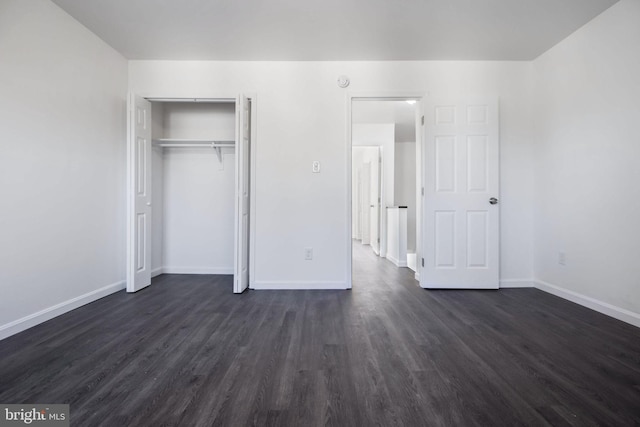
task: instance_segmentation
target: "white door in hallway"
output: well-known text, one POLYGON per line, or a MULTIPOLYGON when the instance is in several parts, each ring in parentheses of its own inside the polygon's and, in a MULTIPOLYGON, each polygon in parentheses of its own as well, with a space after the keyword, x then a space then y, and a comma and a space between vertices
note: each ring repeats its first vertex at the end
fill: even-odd
POLYGON ((371 162, 366 162, 362 164, 360 171, 361 183, 360 193, 361 195, 361 207, 360 205, 361 219, 362 245, 363 244, 367 245, 371 243, 371 166, 371 162))
POLYGON ((149 101, 131 93, 129 97, 129 113, 128 158, 128 205, 129 213, 127 217, 127 292, 135 292, 151 284, 151 215, 152 209, 151 202, 151 158, 152 152, 151 129, 151 105, 149 101))
POLYGON ((423 265, 420 277, 420 285, 425 288, 454 288, 497 289, 499 285, 499 137, 499 118, 498 101, 496 97, 426 99, 424 107, 424 149, 423 154, 424 178, 423 217, 423 265))
POLYGON ((370 179, 371 183, 370 188, 370 240, 372 249, 376 255, 380 255, 380 202, 381 198, 380 191, 380 178, 381 160, 379 147, 371 147, 372 159, 370 170, 370 179))

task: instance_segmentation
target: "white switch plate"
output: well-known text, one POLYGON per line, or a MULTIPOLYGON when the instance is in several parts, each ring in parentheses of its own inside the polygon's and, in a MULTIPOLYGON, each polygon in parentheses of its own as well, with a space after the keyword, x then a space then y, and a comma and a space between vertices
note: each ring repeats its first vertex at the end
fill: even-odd
POLYGON ((320 161, 313 161, 312 164, 312 172, 315 173, 319 173, 320 171, 320 161))

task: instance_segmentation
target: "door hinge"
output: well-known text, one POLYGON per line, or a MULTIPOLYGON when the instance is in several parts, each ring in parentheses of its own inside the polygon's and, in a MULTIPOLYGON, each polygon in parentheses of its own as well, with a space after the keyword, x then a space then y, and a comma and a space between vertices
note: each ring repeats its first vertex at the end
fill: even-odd
POLYGON ((424 187, 422 187, 421 190, 421 195, 424 196, 425 192, 424 191, 424 187))
POLYGON ((421 258, 421 264, 423 268, 425 264, 424 262, 424 258, 421 258))
POLYGON ((380 243, 380 239, 378 236, 377 241, 379 243, 380 243))
POLYGON ((423 125, 424 127, 425 119, 424 114, 422 117, 421 115, 421 125, 423 125))

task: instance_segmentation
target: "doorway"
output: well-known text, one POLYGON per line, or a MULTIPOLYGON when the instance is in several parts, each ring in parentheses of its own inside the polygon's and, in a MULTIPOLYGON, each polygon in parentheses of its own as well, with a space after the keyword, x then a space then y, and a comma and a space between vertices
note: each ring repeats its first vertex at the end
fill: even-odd
POLYGON ((241 293, 249 286, 250 272, 250 212, 251 146, 253 142, 255 102, 242 94, 235 99, 195 98, 144 98, 131 94, 129 102, 127 245, 127 292, 135 292, 150 285, 152 276, 164 273, 193 274, 233 274, 233 293, 241 293))
MULTIPOLYGON (((497 95, 476 96, 453 94, 426 97, 416 94, 399 96, 348 96, 348 103, 348 187, 349 201, 355 203, 353 197, 358 191, 354 188, 353 153, 357 132, 357 103, 380 101, 414 101, 418 107, 415 112, 415 154, 416 164, 415 278, 423 288, 466 289, 499 289, 500 261, 500 235, 499 174, 500 170, 499 105, 497 95)), ((403 242, 389 234, 395 230, 395 223, 399 223, 402 229, 405 216, 389 190, 380 202, 380 257, 384 256, 391 261, 401 261, 403 242)), ((348 277, 352 284, 354 244, 362 244, 353 233, 353 218, 355 206, 348 210, 348 277)), ((381 175, 385 175, 384 157, 391 151, 383 149, 381 175)), ((411 261, 412 256, 407 256, 407 266, 411 261)), ((385 186, 383 177, 381 188, 385 186)))
POLYGON ((373 258, 366 255, 368 251, 375 256, 376 263, 379 259, 396 267, 413 270, 414 278, 417 269, 419 202, 421 159, 419 152, 421 130, 418 121, 420 96, 387 98, 373 97, 351 98, 350 122, 351 215, 351 269, 362 270, 373 258))

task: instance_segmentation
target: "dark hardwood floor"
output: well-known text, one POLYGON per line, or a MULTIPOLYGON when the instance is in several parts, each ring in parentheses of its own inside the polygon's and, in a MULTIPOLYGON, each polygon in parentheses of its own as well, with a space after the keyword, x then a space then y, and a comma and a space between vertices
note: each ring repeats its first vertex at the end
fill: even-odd
POLYGON ((640 329, 534 289, 509 289, 497 291, 428 291, 418 288, 409 269, 398 269, 355 243, 353 291, 253 291, 233 296, 230 276, 161 275, 152 286, 136 294, 119 292, 0 342, 0 403, 69 403, 73 426, 242 426, 246 425, 425 426, 594 426, 640 426, 640 329))

